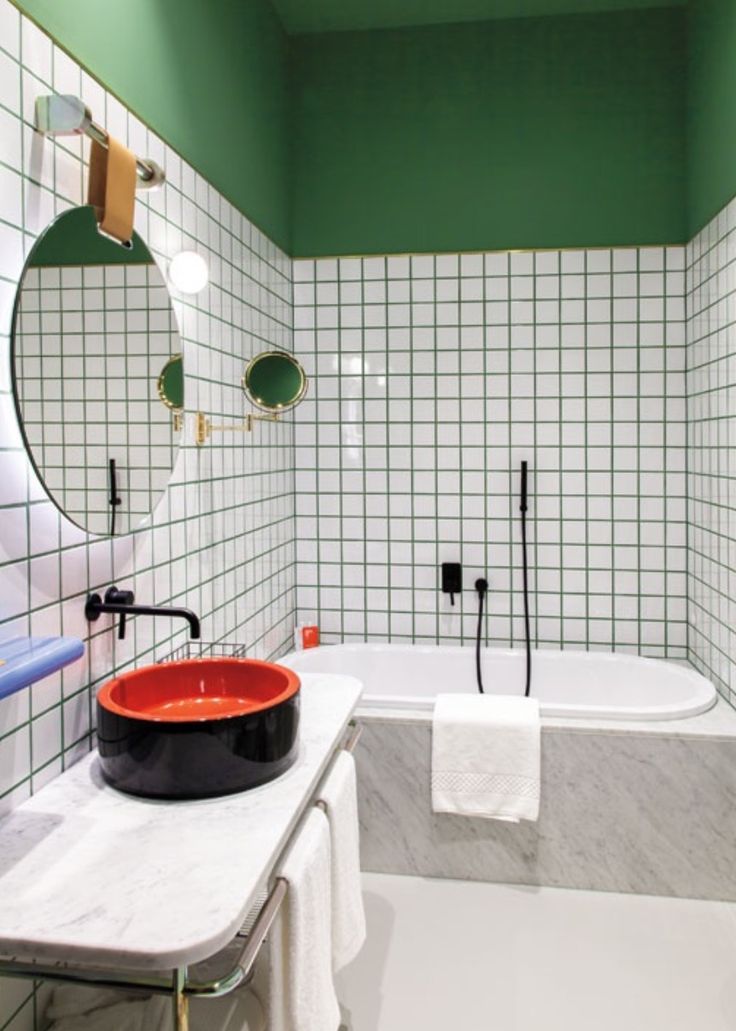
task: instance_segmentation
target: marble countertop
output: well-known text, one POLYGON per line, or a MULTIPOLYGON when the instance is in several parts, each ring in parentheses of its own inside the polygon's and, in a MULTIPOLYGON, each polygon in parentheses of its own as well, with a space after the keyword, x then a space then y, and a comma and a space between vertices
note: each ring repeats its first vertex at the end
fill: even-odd
POLYGON ((231 940, 256 900, 340 742, 360 696, 361 684, 352 677, 304 674, 302 680, 299 758, 287 773, 265 786, 222 798, 188 802, 147 801, 126 796, 102 782, 96 752, 72 767, 0 822, 0 955, 47 964, 60 962, 103 968, 151 971, 195 963, 216 953, 231 940))

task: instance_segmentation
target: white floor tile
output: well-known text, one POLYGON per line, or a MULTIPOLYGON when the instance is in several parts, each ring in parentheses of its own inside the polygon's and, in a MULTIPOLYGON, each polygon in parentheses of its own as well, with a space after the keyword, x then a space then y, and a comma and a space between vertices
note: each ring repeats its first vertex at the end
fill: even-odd
POLYGON ((732 1031, 736 1026, 736 905, 543 888, 532 888, 368 874, 363 878, 370 936, 361 954, 338 978, 339 995, 355 1031, 644 1031, 732 1031))

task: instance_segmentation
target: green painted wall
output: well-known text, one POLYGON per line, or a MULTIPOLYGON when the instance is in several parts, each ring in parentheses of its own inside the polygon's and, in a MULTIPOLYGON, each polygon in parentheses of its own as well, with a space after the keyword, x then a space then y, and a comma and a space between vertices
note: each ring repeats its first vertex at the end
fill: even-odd
MULTIPOLYGON (((295 255, 649 243, 685 240, 687 227, 686 140, 686 13, 679 9, 507 20, 355 33, 312 34, 288 39, 269 0, 218 0, 216 17, 208 0, 19 0, 19 4, 279 244, 295 255)), ((718 169, 692 168, 691 208, 703 194, 715 205, 726 188, 710 189, 718 169)), ((728 72, 725 40, 719 39, 724 64, 700 73, 700 89, 710 97, 714 76, 722 86, 728 72)), ((720 100, 698 124, 701 139, 709 140, 720 126, 720 100)), ((733 0, 694 0, 725 19, 733 0)), ((697 37, 713 35, 696 20, 697 37)))
POLYGON ((736 193, 736 2, 732 0, 692 0, 689 15, 689 42, 690 46, 688 106, 688 234, 693 237, 736 193))
POLYGON ((600 13, 619 10, 686 6, 688 0, 489 0, 386 0, 272 0, 287 30, 294 33, 356 30, 463 22, 473 22, 496 19, 581 13, 600 13))
POLYGON ((290 161, 288 40, 269 0, 132 0, 21 0, 17 4, 43 27, 274 240, 287 250, 290 245, 290 161))
POLYGON ((686 18, 676 9, 367 32, 299 36, 292 42, 295 78, 295 175, 293 199, 293 252, 297 255, 681 242, 686 238, 686 160, 685 117, 686 18))

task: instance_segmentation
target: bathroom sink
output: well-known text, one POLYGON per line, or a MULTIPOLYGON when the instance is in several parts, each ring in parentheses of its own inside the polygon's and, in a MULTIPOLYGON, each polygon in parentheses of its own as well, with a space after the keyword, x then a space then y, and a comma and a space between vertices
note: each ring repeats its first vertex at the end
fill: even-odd
POLYGON ((208 658, 179 661, 141 668, 124 674, 104 684, 97 694, 97 728, 100 763, 105 780, 124 792, 147 797, 176 799, 209 797, 241 791, 268 782, 286 771, 296 759, 299 716, 300 677, 282 666, 252 659, 208 658))

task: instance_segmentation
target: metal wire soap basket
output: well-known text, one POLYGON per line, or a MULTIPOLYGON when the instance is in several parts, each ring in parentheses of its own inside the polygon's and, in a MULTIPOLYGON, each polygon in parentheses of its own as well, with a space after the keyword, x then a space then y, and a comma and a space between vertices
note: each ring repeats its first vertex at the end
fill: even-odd
POLYGON ((196 640, 188 640, 163 658, 157 660, 157 664, 190 659, 210 657, 227 658, 247 658, 248 646, 242 643, 228 642, 208 642, 196 640))

